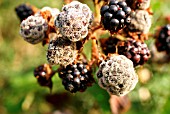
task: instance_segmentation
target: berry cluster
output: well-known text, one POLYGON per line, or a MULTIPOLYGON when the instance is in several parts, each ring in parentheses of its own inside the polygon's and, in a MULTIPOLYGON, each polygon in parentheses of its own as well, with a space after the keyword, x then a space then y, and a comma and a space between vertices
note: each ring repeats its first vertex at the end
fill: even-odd
POLYGON ((156 44, 155 42, 158 51, 166 51, 168 54, 170 51, 170 25, 168 24, 164 26, 163 26, 160 31, 158 35, 157 37, 156 35, 156 44))
POLYGON ((131 20, 129 16, 131 12, 131 8, 127 6, 126 2, 122 1, 115 0, 111 0, 108 4, 109 5, 106 5, 102 6, 101 11, 100 9, 101 18, 101 22, 105 29, 108 30, 113 33, 116 32, 117 32, 123 28, 125 28, 123 27, 130 23, 130 19, 131 20))
POLYGON ((82 92, 85 91, 88 86, 92 86, 92 84, 94 81, 92 74, 92 70, 90 68, 87 63, 83 63, 79 62, 78 63, 74 63, 66 66, 67 67, 61 67, 60 69, 59 76, 62 80, 62 84, 64 85, 65 89, 73 93, 77 92, 78 91, 82 92))
POLYGON ((150 52, 147 46, 144 42, 137 41, 132 39, 129 39, 124 42, 122 42, 123 44, 118 45, 118 52, 120 55, 124 55, 131 60, 132 60, 132 61, 134 65, 135 66, 139 65, 143 65, 146 61, 147 62, 150 57, 150 52))
POLYGON ((135 72, 134 67, 138 65, 142 65, 148 60, 150 56, 150 52, 147 47, 145 43, 139 39, 135 40, 132 36, 128 36, 129 32, 132 32, 140 36, 140 34, 147 34, 150 28, 151 24, 151 19, 148 11, 140 7, 146 6, 145 0, 141 1, 141 2, 133 0, 129 1, 115 0, 103 0, 105 1, 100 0, 97 2, 93 1, 95 5, 99 5, 95 9, 101 11, 96 11, 94 17, 92 12, 88 6, 77 1, 73 1, 63 6, 61 12, 55 8, 45 7, 36 11, 36 13, 34 9, 34 14, 27 17, 21 22, 20 27, 20 33, 24 40, 32 44, 36 44, 41 42, 48 45, 47 53, 46 54, 47 60, 50 65, 45 64, 40 66, 35 69, 34 74, 38 81, 42 86, 52 87, 52 83, 51 79, 55 72, 51 68, 56 65, 60 65, 58 71, 59 76, 66 90, 72 93, 81 92, 85 91, 87 87, 91 86, 95 81, 93 77, 92 72, 93 67, 98 66, 99 68, 97 72, 98 84, 103 88, 108 91, 108 93, 119 96, 125 95, 133 90, 138 81, 138 77, 135 72), (88 63, 82 60, 87 59, 87 55, 89 52, 84 53, 84 44, 89 41, 90 41, 92 48, 89 48, 91 52, 91 57, 88 63), (104 32, 108 32, 109 34, 108 38, 99 38, 106 33, 104 32), (138 6, 138 9, 134 9, 134 7, 130 6, 129 2, 138 6), (103 53, 100 52, 100 48, 99 43, 103 51, 103 53), (101 18, 97 15, 101 14, 101 18), (99 39, 100 43, 97 42, 99 39))

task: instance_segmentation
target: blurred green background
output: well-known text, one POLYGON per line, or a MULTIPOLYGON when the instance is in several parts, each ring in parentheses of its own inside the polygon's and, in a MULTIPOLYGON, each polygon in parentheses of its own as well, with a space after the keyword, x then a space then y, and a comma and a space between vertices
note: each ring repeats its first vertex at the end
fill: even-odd
MULTIPOLYGON (((19 28, 20 22, 15 13, 14 8, 22 3, 29 3, 39 8, 46 6, 55 7, 61 9, 63 4, 62 0, 0 0, 0 114, 63 114, 61 112, 65 112, 65 114, 110 114, 109 96, 107 92, 102 89, 96 84, 89 88, 88 88, 86 92, 82 93, 71 94, 65 91, 58 76, 56 74, 53 78, 53 89, 51 95, 48 88, 40 87, 37 82, 33 75, 34 68, 43 63, 47 63, 46 58, 46 54, 47 46, 44 47, 40 44, 36 45, 32 45, 24 41, 19 34, 19 28)), ((168 63, 162 65, 154 63, 150 61, 142 68, 138 68, 138 70, 144 72, 144 76, 148 71, 151 78, 144 82, 140 81, 132 92, 128 94, 129 98, 131 102, 131 107, 126 114, 170 114, 170 64, 168 63), (143 69, 147 69, 147 72, 145 70, 145 73, 143 69)), ((158 26, 162 26, 166 23, 164 19, 165 16, 170 15, 169 0, 151 0, 151 6, 154 12, 153 17, 153 24, 150 32, 153 33, 158 26)), ((94 9, 91 0, 80 0, 89 5, 92 10, 94 9)), ((151 38, 146 42, 150 45, 155 41, 151 38)))

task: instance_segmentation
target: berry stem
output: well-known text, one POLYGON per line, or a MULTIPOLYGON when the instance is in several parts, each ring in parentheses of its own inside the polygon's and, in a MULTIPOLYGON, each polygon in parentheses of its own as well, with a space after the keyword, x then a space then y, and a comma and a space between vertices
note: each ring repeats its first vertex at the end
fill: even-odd
POLYGON ((95 21, 100 22, 100 10, 99 9, 101 8, 101 4, 99 4, 99 0, 93 0, 94 5, 95 9, 95 15, 94 13, 95 17, 95 21))

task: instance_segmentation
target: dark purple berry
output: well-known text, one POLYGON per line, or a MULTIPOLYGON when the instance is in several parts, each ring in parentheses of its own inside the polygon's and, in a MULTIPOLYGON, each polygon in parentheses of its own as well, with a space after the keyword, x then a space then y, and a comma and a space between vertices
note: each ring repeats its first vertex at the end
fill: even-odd
POLYGON ((33 15, 34 13, 31 7, 25 4, 22 4, 18 6, 15 8, 15 11, 20 20, 21 21, 25 19, 29 16, 33 15))
POLYGON ((65 66, 67 67, 61 67, 59 70, 59 76, 62 80, 62 84, 64 85, 65 89, 71 92, 72 93, 74 93, 78 91, 82 92, 86 90, 85 89, 89 86, 91 86, 94 81, 94 79, 92 75, 92 71, 87 64, 88 63, 82 62, 77 62, 79 63, 75 63, 65 66))
POLYGON ((147 62, 150 57, 150 53, 149 49, 148 49, 146 44, 143 42, 137 41, 133 39, 129 39, 125 41, 121 41, 123 42, 119 44, 121 45, 118 45, 118 52, 120 55, 124 55, 131 60, 132 60, 132 61, 134 65, 135 66, 139 65, 143 65, 146 61, 147 62))
POLYGON ((166 51, 168 55, 170 52, 170 24, 168 24, 166 25, 161 28, 159 33, 157 37, 156 35, 156 44, 155 42, 158 51, 166 51))
MULTIPOLYGON (((41 65, 34 69, 34 75, 37 79, 38 83, 42 86, 46 86, 50 88, 52 88, 52 80, 51 79, 54 74, 55 74, 52 70, 51 66, 47 64, 42 64, 44 65, 41 65)), ((62 73, 61 76, 62 78, 62 73)))
POLYGON ((118 31, 122 29, 126 26, 126 25, 130 23, 131 20, 129 16, 131 11, 130 7, 127 7, 127 6, 126 2, 122 1, 115 0, 111 0, 109 3, 103 6, 102 5, 101 12, 101 24, 103 25, 104 29, 108 30, 112 33, 120 32, 118 31))

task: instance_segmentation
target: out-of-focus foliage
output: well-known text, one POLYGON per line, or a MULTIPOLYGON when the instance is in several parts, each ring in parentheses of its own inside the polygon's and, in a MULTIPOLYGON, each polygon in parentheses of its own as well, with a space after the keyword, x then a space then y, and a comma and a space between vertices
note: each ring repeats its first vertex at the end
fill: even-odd
MULTIPOLYGON (((47 46, 44 47, 40 44, 36 45, 32 45, 24 41, 19 34, 19 20, 16 15, 14 11, 15 7, 22 3, 29 3, 39 8, 46 6, 61 8, 63 4, 62 0, 1 0, 0 3, 0 114, 31 114, 57 114, 57 111, 61 111, 76 114, 110 114, 109 97, 108 93, 102 89, 100 89, 96 82, 92 87, 88 88, 86 92, 82 93, 71 94, 65 91, 57 74, 53 78, 53 89, 51 95, 48 88, 40 87, 37 82, 33 75, 33 69, 40 64, 47 63, 46 58, 46 52, 47 46)), ((151 79, 147 83, 143 83, 139 82, 134 90, 128 95, 131 101, 131 107, 127 114, 169 114, 170 112, 170 70, 170 63, 165 64, 161 65, 150 62, 143 67, 148 69, 152 75, 151 79)), ((170 15, 169 0, 151 0, 151 6, 154 12, 153 17, 153 23, 151 33, 154 33, 157 26, 161 26, 166 23, 164 19, 165 16, 170 15)), ((91 0, 84 0, 83 2, 88 4, 92 10, 94 9, 91 0)), ((151 38, 147 43, 151 44, 155 41, 151 38)), ((89 50, 85 50, 85 52, 89 50)))

